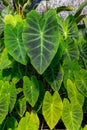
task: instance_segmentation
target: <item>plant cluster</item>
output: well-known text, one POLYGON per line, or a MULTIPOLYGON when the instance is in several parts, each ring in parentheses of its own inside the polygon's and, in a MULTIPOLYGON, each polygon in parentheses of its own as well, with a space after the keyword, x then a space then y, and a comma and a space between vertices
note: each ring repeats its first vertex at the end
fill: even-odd
MULTIPOLYGON (((0 12, 0 18, 0 130, 34 130, 43 129, 45 123, 52 130, 57 128, 58 123, 63 123, 65 128, 69 130, 87 130, 87 123, 84 123, 84 116, 87 110, 87 18, 83 18, 87 15, 81 15, 82 10, 87 4, 87 0, 81 5, 74 15, 69 15, 64 21, 58 14, 58 12, 66 10, 66 11, 74 9, 70 6, 66 7, 65 6, 59 7, 55 9, 50 9, 46 11, 42 16, 37 11, 33 9, 28 12, 29 8, 27 7, 30 1, 19 1, 19 3, 15 0, 14 1, 16 10, 14 11, 13 7, 8 6, 0 12), (79 25, 79 21, 83 19, 83 26, 79 25)), ((30 6, 32 9, 32 4, 30 6)))

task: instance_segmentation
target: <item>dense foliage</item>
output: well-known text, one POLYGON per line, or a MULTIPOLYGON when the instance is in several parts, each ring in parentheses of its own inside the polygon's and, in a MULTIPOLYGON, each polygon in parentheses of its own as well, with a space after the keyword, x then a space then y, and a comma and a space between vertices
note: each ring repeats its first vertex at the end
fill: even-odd
POLYGON ((87 18, 85 18, 85 14, 81 15, 82 10, 87 4, 87 0, 81 5, 74 15, 69 15, 64 21, 58 14, 58 12, 72 10, 73 8, 69 6, 67 7, 63 6, 55 9, 50 9, 46 11, 43 15, 39 14, 36 10, 32 9, 35 1, 29 1, 25 0, 19 1, 14 0, 14 6, 8 5, 11 4, 7 1, 4 2, 6 6, 0 13, 0 130, 35 130, 42 129, 47 126, 52 130, 58 128, 61 123, 64 124, 64 128, 66 128, 69 130, 87 130, 87 125, 84 120, 84 116, 86 115, 87 107, 87 45, 87 18), (80 20, 83 20, 83 25, 79 24, 80 20))

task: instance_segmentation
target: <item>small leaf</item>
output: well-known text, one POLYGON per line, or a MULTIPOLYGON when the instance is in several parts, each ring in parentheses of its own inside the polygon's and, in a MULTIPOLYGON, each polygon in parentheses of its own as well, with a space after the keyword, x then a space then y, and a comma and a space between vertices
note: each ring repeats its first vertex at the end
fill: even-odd
POLYGON ((39 93, 39 85, 37 80, 35 76, 33 76, 32 75, 31 80, 26 76, 24 76, 23 81, 23 91, 26 98, 26 99, 32 107, 34 106, 38 99, 39 93))
POLYGON ((73 102, 69 103, 70 102, 66 99, 64 99, 63 104, 63 109, 62 118, 63 122, 68 130, 79 130, 79 129, 81 125, 81 123, 83 119, 83 114, 81 106, 79 103, 71 103, 73 102))
POLYGON ((24 114, 26 109, 26 102, 25 98, 21 98, 23 99, 19 99, 17 102, 16 107, 17 112, 21 118, 24 114))
POLYGON ((18 126, 18 130, 38 130, 39 128, 39 119, 37 115, 37 114, 32 112, 31 114, 27 112, 26 113, 25 117, 21 118, 21 119, 18 126))
POLYGON ((51 129, 53 129, 58 122, 62 114, 62 112, 63 106, 62 101, 57 91, 55 91, 55 92, 52 97, 51 95, 48 91, 45 93, 45 97, 44 98, 42 110, 44 118, 45 118, 46 122, 50 128, 51 129))

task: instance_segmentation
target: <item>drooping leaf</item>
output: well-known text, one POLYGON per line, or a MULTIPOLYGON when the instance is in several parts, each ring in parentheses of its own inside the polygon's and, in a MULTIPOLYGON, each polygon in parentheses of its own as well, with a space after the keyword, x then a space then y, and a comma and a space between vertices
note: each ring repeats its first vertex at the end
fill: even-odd
POLYGON ((32 112, 31 114, 27 112, 26 113, 25 117, 21 118, 21 119, 18 126, 18 130, 38 130, 39 128, 39 119, 37 115, 37 114, 32 112))
POLYGON ((47 91, 45 94, 45 97, 44 98, 42 110, 43 114, 44 117, 46 122, 50 128, 51 129, 53 129, 58 122, 62 114, 62 110, 63 106, 62 101, 60 97, 60 96, 56 90, 54 94, 53 95, 52 97, 50 93, 50 92, 47 91))
POLYGON ((21 98, 23 99, 19 99, 17 102, 16 107, 17 112, 21 118, 23 116, 26 110, 26 102, 25 98, 21 98))
POLYGON ((81 71, 74 72, 75 79, 75 83, 77 88, 83 95, 87 97, 87 70, 79 70, 81 71))
POLYGON ((35 76, 33 76, 32 75, 31 80, 26 76, 24 76, 23 81, 23 91, 26 98, 26 99, 32 107, 34 106, 38 99, 39 93, 39 85, 37 80, 35 76))
POLYGON ((0 125, 5 118, 8 113, 9 101, 9 94, 1 94, 0 92, 0 125))
POLYGON ((67 81, 67 88, 68 96, 72 103, 73 101, 73 103, 78 102, 82 107, 84 102, 84 97, 77 89, 74 83, 69 79, 67 81))
POLYGON ((63 109, 62 118, 63 122, 68 130, 79 130, 79 128, 80 128, 83 117, 83 114, 81 106, 79 103, 71 103, 73 102, 69 103, 70 102, 66 99, 64 99, 63 104, 63 109))
POLYGON ((78 34, 78 30, 77 26, 75 22, 75 20, 73 16, 69 15, 64 22, 62 19, 63 18, 58 17, 58 27, 60 31, 60 32, 65 40, 66 39, 69 37, 72 38, 77 38, 78 34))
POLYGON ((5 24, 4 33, 4 37, 5 47, 7 48, 8 52, 14 59, 22 64, 26 65, 27 63, 27 59, 26 52, 24 48, 24 45, 22 39, 23 24, 23 22, 19 21, 18 23, 17 19, 18 21, 18 16, 16 17, 15 15, 15 19, 12 15, 13 19, 10 23, 9 19, 6 25, 5 24))
POLYGON ((55 11, 52 9, 50 10, 46 13, 45 14, 42 19, 39 13, 38 13, 34 10, 30 12, 27 16, 25 24, 24 23, 23 39, 27 53, 30 58, 32 64, 38 72, 38 73, 42 74, 47 68, 50 64, 57 51, 59 45, 58 30, 58 25, 57 20, 56 11, 55 11))

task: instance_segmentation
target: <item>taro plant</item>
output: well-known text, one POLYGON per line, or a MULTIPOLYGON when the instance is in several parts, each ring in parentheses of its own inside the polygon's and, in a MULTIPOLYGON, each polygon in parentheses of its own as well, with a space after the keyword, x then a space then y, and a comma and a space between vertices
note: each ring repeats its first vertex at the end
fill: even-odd
MULTIPOLYGON (((65 129, 72 130, 87 130, 87 124, 84 125, 84 116, 87 110, 87 67, 87 34, 86 36, 87 28, 87 18, 83 18, 83 23, 85 28, 84 34, 77 24, 76 16, 80 17, 80 13, 86 4, 84 4, 78 10, 75 15, 69 15, 64 21, 57 13, 64 10, 68 10, 67 8, 63 7, 56 9, 50 9, 43 14, 44 15, 39 14, 36 10, 32 10, 27 13, 16 13, 12 10, 7 12, 8 7, 1 12, 0 33, 0 85, 1 85, 0 90, 0 129, 3 130, 35 130, 47 128, 52 130, 59 128, 61 123, 65 129)), ((15 1, 16 8, 20 5, 15 1)), ((25 2, 23 3, 20 2, 22 7, 25 2)))

